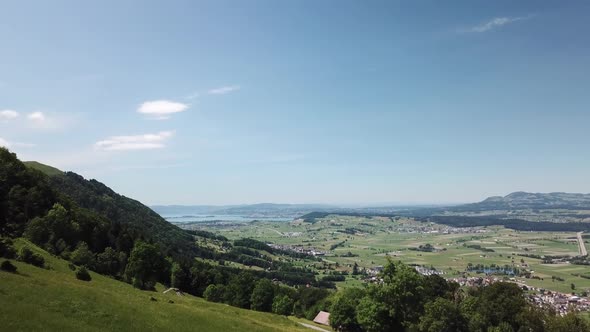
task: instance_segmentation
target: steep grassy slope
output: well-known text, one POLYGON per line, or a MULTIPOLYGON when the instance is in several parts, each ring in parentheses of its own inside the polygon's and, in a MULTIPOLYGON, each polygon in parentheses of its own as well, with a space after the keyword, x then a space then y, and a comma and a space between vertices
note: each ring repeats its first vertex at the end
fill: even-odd
POLYGON ((36 161, 27 161, 23 162, 27 167, 38 170, 49 176, 60 175, 64 172, 54 167, 43 164, 36 161))
POLYGON ((0 271, 0 331, 38 331, 42 330, 63 331, 162 331, 166 330, 177 331, 282 331, 305 330, 296 323, 281 316, 240 309, 221 304, 211 303, 197 297, 162 294, 162 287, 158 287, 158 292, 140 291, 125 283, 91 272, 92 280, 88 282, 77 280, 66 262, 51 255, 20 238, 15 244, 19 247, 26 245, 44 257, 51 270, 38 268, 31 265, 13 261, 18 268, 17 275, 0 271), (150 296, 158 300, 151 301, 150 296), (170 299, 175 303, 167 303, 170 299))

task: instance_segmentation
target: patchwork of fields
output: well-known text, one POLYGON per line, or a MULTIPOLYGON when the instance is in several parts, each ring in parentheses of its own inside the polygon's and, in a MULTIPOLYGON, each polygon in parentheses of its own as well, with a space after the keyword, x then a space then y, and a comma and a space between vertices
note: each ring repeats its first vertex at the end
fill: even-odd
MULTIPOLYGON (((319 219, 313 224, 299 220, 292 222, 257 222, 227 225, 209 225, 205 228, 232 239, 247 237, 302 250, 324 253, 322 261, 302 260, 296 263, 314 268, 322 274, 347 271, 351 273, 355 262, 359 268, 368 270, 385 264, 388 258, 435 269, 443 272, 443 277, 475 276, 477 272, 466 272, 468 265, 505 266, 530 271, 533 278, 516 277, 530 285, 562 292, 571 292, 573 283, 577 292, 590 290, 590 266, 576 265, 566 263, 544 264, 540 256, 573 256, 580 255, 575 233, 547 232, 521 232, 494 226, 490 227, 456 228, 430 223, 419 222, 409 218, 369 217, 359 217, 332 215, 319 219), (432 252, 417 250, 427 245, 434 248, 432 252)), ((360 284, 361 277, 349 275, 344 282, 339 282, 338 287, 344 287, 360 284)))

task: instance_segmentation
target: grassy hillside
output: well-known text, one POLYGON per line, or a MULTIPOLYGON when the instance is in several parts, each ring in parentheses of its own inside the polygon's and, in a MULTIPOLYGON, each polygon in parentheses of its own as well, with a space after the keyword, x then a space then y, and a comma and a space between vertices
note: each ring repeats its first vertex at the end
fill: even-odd
POLYGON ((52 256, 25 240, 19 238, 15 244, 16 248, 26 245, 44 257, 51 270, 39 268, 23 263, 12 261, 18 268, 17 275, 0 271, 0 322, 0 331, 58 330, 63 331, 160 331, 164 330, 185 331, 283 331, 306 330, 296 323, 282 316, 240 309, 222 304, 213 303, 191 296, 179 296, 171 294, 163 294, 161 285, 156 292, 140 291, 125 283, 91 272, 92 280, 88 282, 77 280, 68 266, 68 262, 52 256), (154 297, 158 301, 151 301, 149 297, 154 297), (175 303, 167 303, 170 299, 175 303))
POLYGON ((38 170, 49 176, 60 175, 64 172, 54 167, 43 164, 36 161, 27 161, 23 162, 27 167, 38 170))

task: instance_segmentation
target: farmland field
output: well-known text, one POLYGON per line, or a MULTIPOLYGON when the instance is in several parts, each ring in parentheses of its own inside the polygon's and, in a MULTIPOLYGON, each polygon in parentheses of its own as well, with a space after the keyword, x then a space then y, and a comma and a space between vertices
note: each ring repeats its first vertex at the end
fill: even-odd
POLYGON ((511 230, 500 226, 457 228, 432 223, 420 222, 411 218, 395 217, 362 217, 331 215, 311 223, 296 220, 292 222, 276 222, 262 221, 240 224, 208 225, 200 227, 234 239, 247 237, 283 246, 320 253, 321 261, 301 260, 295 263, 311 266, 320 273, 347 272, 346 281, 337 283, 339 287, 348 287, 362 284, 360 276, 350 276, 355 263, 366 271, 385 264, 390 259, 423 266, 441 271, 446 278, 479 275, 475 272, 465 271, 469 265, 497 266, 514 268, 530 272, 529 279, 522 276, 515 279, 532 286, 563 292, 572 292, 571 284, 575 285, 577 292, 590 290, 590 280, 579 276, 590 276, 590 266, 565 263, 544 264, 541 257, 548 256, 575 256, 580 254, 575 232, 527 232, 511 230), (432 246, 432 251, 419 249, 428 245, 432 246))

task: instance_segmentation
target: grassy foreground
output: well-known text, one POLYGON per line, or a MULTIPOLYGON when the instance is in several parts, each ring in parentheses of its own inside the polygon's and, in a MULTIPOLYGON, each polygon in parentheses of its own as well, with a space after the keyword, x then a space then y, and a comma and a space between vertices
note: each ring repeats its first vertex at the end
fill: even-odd
POLYGON ((52 256, 24 240, 20 239, 15 243, 16 248, 26 245, 44 257, 51 270, 39 268, 12 260, 19 271, 15 274, 0 271, 0 331, 125 331, 161 331, 165 330, 184 331, 301 331, 308 330, 285 317, 241 309, 222 304, 212 303, 193 296, 178 296, 174 294, 162 294, 163 289, 160 285, 156 292, 140 291, 125 283, 91 272, 92 280, 88 282, 78 280, 68 266, 68 262, 52 256), (158 301, 151 301, 149 297, 154 297, 158 301), (175 303, 167 303, 170 299, 175 303))

